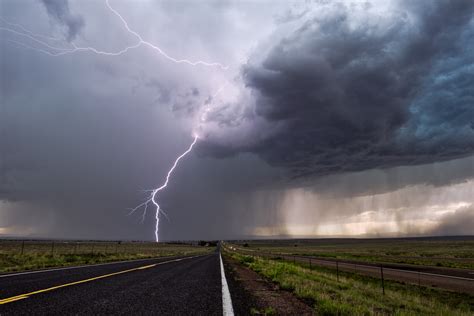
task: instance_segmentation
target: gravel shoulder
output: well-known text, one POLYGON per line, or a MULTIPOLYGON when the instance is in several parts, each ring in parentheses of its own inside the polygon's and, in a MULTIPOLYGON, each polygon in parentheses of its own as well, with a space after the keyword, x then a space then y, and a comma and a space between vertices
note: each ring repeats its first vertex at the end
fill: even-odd
POLYGON ((290 292, 280 289, 279 286, 261 276, 248 268, 243 266, 233 259, 226 256, 223 259, 230 290, 232 296, 234 311, 236 315, 315 315, 314 310, 307 304, 299 299, 290 292))

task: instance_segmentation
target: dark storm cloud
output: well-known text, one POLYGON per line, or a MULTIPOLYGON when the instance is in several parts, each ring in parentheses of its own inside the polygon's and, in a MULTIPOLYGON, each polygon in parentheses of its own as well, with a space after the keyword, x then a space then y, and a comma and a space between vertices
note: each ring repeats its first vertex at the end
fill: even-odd
POLYGON ((72 14, 70 11, 69 4, 68 0, 42 0, 42 2, 46 8, 49 15, 52 18, 57 22, 64 25, 66 28, 66 36, 68 41, 74 40, 84 26, 84 20, 81 15, 72 14))
POLYGON ((423 185, 434 187, 439 187, 448 186, 465 182, 474 177, 474 156, 464 158, 416 166, 402 166, 385 169, 375 169, 343 174, 334 174, 314 179, 310 178, 303 178, 298 181, 294 181, 296 186, 303 186, 308 188, 315 192, 336 198, 354 196, 374 195, 398 190, 408 186, 423 185))
POLYGON ((252 90, 256 100, 255 114, 267 121, 284 127, 262 142, 243 149, 255 152, 273 165, 289 168, 297 175, 318 175, 435 162, 466 156, 474 153, 474 93, 473 42, 473 0, 461 1, 432 1, 400 2, 399 7, 383 18, 370 12, 371 6, 362 6, 362 16, 354 17, 354 6, 331 2, 322 5, 322 9, 295 30, 268 49, 263 58, 257 54, 242 69, 245 85, 252 90))
MULTIPOLYGON (((13 40, 36 48, 38 43, 14 33, 2 31, 0 38, 0 216, 0 233, 27 236, 57 237, 149 239, 154 238, 154 211, 149 207, 144 224, 140 224, 142 213, 138 211, 128 217, 129 208, 142 203, 148 195, 141 191, 161 185, 174 159, 187 148, 192 140, 189 114, 197 111, 215 92, 214 76, 222 75, 221 70, 172 63, 146 46, 113 57, 84 52, 55 57, 9 42, 13 40)), ((171 219, 161 221, 163 239, 200 238, 218 238, 229 231, 229 210, 224 206, 231 191, 252 190, 259 177, 270 177, 273 170, 254 156, 246 162, 240 157, 227 160, 201 159, 191 152, 180 164, 159 200, 171 219), (256 165, 262 175, 252 170, 256 165), (209 222, 213 222, 212 237, 209 222)), ((168 54, 182 58, 225 61, 236 42, 247 43, 249 32, 236 27, 238 15, 232 20, 235 9, 231 7, 216 12, 212 4, 182 4, 178 10, 168 10, 165 3, 145 2, 136 5, 129 2, 111 1, 114 6, 143 37, 165 49, 168 54)), ((77 35, 75 45, 97 47, 105 51, 117 51, 130 44, 134 38, 128 34, 120 21, 102 2, 46 2, 42 2, 2 1, 1 18, 7 21, 20 24, 44 37, 55 36, 58 28, 72 38, 77 35), (80 28, 79 20, 79 16, 87 17, 87 27, 80 28)), ((51 41, 51 45, 69 47, 67 43, 51 41)), ((253 20, 261 24, 263 18, 257 12, 253 20)), ((1 27, 14 27, 1 21, 1 27)), ((239 206, 235 197, 233 205, 239 206)))
MULTIPOLYGON (((326 9, 291 10, 279 19, 276 31, 272 23, 273 15, 289 8, 288 2, 149 2, 109 1, 127 20, 131 28, 176 58, 222 62, 231 66, 226 70, 172 63, 145 45, 118 56, 106 56, 84 51, 55 57, 12 43, 11 39, 36 48, 46 48, 15 33, 2 31, 0 42, 0 231, 21 236, 147 239, 154 238, 154 213, 150 207, 142 225, 139 211, 127 217, 129 210, 147 198, 142 190, 160 186, 175 158, 189 146, 197 119, 207 105, 211 110, 202 126, 203 136, 216 130, 220 146, 202 137, 193 151, 182 161, 159 198, 170 219, 160 221, 160 239, 204 238, 238 238, 255 232, 255 228, 275 227, 275 231, 285 232, 287 218, 300 216, 304 224, 334 219, 341 222, 351 214, 372 210, 364 198, 356 208, 351 197, 339 202, 340 197, 380 193, 404 187, 414 195, 396 194, 388 206, 399 210, 398 198, 417 207, 428 203, 432 194, 409 187, 414 184, 443 186, 474 177, 474 156, 422 166, 399 167, 300 179, 289 184, 287 173, 291 169, 301 174, 321 174, 452 158, 467 153, 472 139, 472 56, 472 22, 468 23, 469 8, 459 1, 460 10, 446 2, 408 2, 375 20, 361 16, 354 21, 352 7, 321 0, 326 9), (256 43, 260 43, 241 73, 238 68, 256 43), (283 168, 271 167, 254 153, 283 168), (221 158, 203 157, 200 153, 214 153, 221 158), (292 28, 302 20, 306 21, 302 27, 292 28), (435 24, 437 11, 443 14, 435 24), (221 94, 215 93, 226 82, 221 94)), ((33 1, 2 0, 1 17, 44 36, 56 36, 58 29, 78 46, 93 47, 106 51, 119 51, 136 40, 102 1, 33 1)), ((438 204, 463 201, 473 195, 468 192, 458 197, 449 195, 438 204)), ((70 47, 69 43, 51 41, 52 46, 70 47)), ((1 27, 14 27, 1 21, 1 27)), ((383 200, 377 209, 384 210, 383 200)))

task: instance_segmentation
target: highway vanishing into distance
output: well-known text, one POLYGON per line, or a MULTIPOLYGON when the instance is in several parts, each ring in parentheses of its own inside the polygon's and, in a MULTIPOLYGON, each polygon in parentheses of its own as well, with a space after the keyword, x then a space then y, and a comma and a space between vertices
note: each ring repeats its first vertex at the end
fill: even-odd
POLYGON ((21 315, 86 314, 90 315, 117 314, 141 315, 146 314, 187 315, 233 315, 232 304, 219 251, 210 254, 190 257, 150 259, 79 267, 65 268, 0 275, 0 315, 21 315))

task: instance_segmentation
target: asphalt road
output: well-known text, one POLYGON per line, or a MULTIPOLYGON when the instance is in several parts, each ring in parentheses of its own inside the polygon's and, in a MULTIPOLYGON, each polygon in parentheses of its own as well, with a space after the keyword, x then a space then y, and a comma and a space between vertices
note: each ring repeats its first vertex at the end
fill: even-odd
POLYGON ((96 315, 114 314, 141 315, 223 315, 221 271, 219 252, 203 256, 183 258, 166 258, 84 267, 73 269, 56 270, 38 273, 30 273, 7 276, 0 276, 0 315, 96 315))

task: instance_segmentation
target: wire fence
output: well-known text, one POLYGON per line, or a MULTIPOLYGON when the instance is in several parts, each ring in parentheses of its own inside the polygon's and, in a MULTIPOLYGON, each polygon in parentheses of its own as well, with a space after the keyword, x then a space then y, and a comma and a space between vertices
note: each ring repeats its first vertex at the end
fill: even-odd
POLYGON ((472 275, 472 278, 468 277, 461 277, 441 274, 431 273, 386 267, 382 264, 368 264, 347 262, 335 259, 330 260, 307 256, 293 255, 248 250, 230 246, 227 250, 236 251, 243 254, 262 257, 269 259, 280 259, 296 263, 308 265, 310 269, 311 267, 316 266, 334 269, 336 273, 336 276, 339 280, 339 272, 353 273, 380 279, 381 289, 385 294, 385 280, 389 280, 427 287, 440 288, 458 292, 474 294, 474 271, 466 270, 467 275, 472 275))
POLYGON ((177 244, 167 244, 151 242, 110 241, 76 241, 40 240, 0 240, 0 255, 36 255, 40 254, 47 255, 88 254, 133 254, 162 255, 169 253, 173 253, 179 250, 188 251, 192 244, 185 244, 181 243, 177 244))

